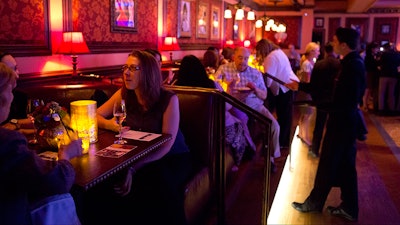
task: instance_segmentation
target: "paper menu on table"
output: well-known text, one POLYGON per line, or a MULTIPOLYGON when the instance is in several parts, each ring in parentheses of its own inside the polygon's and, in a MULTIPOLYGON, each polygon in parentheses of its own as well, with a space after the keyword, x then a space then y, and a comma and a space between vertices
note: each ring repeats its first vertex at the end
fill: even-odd
POLYGON ((97 157, 98 156, 113 158, 118 158, 124 155, 130 151, 136 148, 138 146, 129 145, 117 144, 113 144, 97 152, 96 153, 97 157))
MULTIPOLYGON (((150 141, 157 138, 161 136, 161 134, 152 133, 146 132, 137 131, 133 130, 128 130, 130 131, 123 132, 122 136, 123 138, 136 140, 143 141, 150 141)), ((119 135, 115 135, 118 137, 119 137, 119 135)))

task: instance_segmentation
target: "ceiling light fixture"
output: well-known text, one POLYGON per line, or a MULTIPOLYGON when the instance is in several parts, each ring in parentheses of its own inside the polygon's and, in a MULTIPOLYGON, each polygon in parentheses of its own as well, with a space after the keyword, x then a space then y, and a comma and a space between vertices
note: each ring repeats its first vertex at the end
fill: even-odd
MULTIPOLYGON (((284 33, 286 32, 286 25, 283 23, 278 22, 273 19, 274 18, 269 17, 266 15, 267 7, 265 4, 265 8, 264 15, 257 20, 255 24, 256 29, 257 28, 260 28, 264 26, 265 31, 273 31, 279 33, 281 32, 284 33)), ((274 2, 275 7, 278 2, 282 2, 282 0, 269 0, 270 2, 274 2)))
MULTIPOLYGON (((239 2, 238 3, 234 5, 234 7, 236 10, 235 16, 235 20, 242 20, 245 18, 245 14, 244 11, 245 5, 239 0, 239 2)), ((231 8, 230 10, 228 6, 224 12, 224 17, 225 19, 229 19, 232 18, 232 13, 231 8)), ((255 13, 250 8, 250 10, 247 15, 247 20, 255 20, 255 13)))

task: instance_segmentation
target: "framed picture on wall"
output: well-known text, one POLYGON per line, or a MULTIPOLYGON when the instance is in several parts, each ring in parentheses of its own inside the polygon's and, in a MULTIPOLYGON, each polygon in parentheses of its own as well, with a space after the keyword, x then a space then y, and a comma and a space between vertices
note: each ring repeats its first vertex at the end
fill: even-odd
POLYGON ((322 28, 324 25, 324 18, 315 18, 315 27, 318 28, 322 28))
POLYGON ((388 24, 383 24, 381 27, 381 34, 389 34, 390 32, 390 25, 388 24))
POLYGON ((178 29, 178 38, 185 37, 191 37, 191 22, 190 24, 191 18, 191 2, 187 0, 181 0, 179 4, 178 5, 178 29))
POLYGON ((209 11, 208 4, 203 2, 199 2, 198 4, 196 22, 196 37, 199 38, 207 38, 208 34, 208 26, 207 26, 209 23, 209 11))
POLYGON ((211 32, 210 39, 213 40, 219 40, 220 38, 220 8, 217 6, 212 6, 211 11, 211 32))
POLYGON ((110 0, 111 16, 111 32, 137 32, 137 6, 137 0, 110 0))

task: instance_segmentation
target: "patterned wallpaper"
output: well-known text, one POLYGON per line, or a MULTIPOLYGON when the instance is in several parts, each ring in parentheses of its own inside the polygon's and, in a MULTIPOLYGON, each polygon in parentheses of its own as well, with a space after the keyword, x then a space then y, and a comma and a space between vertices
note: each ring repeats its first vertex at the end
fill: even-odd
POLYGON ((5 44, 12 44, 47 45, 47 34, 45 32, 48 28, 47 18, 45 16, 46 1, 42 0, 31 1, 13 0, 2 0, 0 6, 0 45, 5 44))

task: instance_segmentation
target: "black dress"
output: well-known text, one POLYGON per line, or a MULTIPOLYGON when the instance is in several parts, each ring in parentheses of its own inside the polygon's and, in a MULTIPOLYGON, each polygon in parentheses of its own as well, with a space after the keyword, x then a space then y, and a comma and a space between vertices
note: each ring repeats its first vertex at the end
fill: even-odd
MULTIPOLYGON (((96 210, 92 209, 89 216, 88 224, 181 224, 186 224, 184 209, 184 186, 191 173, 191 162, 190 153, 183 136, 180 130, 179 130, 174 143, 169 152, 162 158, 156 161, 150 162, 140 169, 133 175, 131 192, 127 196, 121 197, 115 195, 112 190, 112 183, 106 188, 109 190, 104 190, 104 185, 101 191, 95 190, 91 197, 91 206, 95 205, 96 210)), ((162 123, 163 115, 168 105, 171 98, 175 94, 162 88, 161 93, 160 100, 146 112, 140 110, 134 91, 128 90, 123 98, 126 100, 127 116, 125 123, 133 130, 139 130, 147 132, 162 133, 162 123)))

